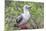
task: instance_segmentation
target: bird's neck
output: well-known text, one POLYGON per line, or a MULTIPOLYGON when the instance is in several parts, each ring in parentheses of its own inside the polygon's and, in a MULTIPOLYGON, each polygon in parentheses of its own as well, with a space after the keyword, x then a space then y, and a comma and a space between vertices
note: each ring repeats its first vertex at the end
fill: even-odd
POLYGON ((29 14, 29 11, 28 10, 24 10, 24 14, 29 14))

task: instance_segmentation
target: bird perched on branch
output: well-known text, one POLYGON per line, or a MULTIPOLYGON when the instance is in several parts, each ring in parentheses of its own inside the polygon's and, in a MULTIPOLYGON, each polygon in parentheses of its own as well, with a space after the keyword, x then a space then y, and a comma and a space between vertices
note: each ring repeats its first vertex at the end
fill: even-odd
POLYGON ((16 18, 17 26, 21 26, 22 29, 22 24, 23 25, 24 25, 23 27, 25 26, 26 27, 26 25, 23 24, 25 24, 27 23, 29 19, 31 16, 29 12, 30 11, 28 10, 32 8, 28 5, 24 5, 23 10, 24 13, 21 14, 16 18))

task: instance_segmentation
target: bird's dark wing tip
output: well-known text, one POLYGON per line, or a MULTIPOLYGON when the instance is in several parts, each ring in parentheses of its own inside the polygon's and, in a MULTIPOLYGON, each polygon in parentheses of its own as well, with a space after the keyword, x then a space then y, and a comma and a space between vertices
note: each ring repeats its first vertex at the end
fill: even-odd
POLYGON ((23 17, 22 16, 17 19, 16 20, 17 23, 20 23, 22 21, 23 17))

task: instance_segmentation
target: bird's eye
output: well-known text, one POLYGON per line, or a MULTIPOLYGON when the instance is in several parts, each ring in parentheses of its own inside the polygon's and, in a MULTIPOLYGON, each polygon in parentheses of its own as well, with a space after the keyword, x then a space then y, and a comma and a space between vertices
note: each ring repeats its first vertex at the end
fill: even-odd
POLYGON ((29 9, 29 7, 26 7, 26 9, 29 9))

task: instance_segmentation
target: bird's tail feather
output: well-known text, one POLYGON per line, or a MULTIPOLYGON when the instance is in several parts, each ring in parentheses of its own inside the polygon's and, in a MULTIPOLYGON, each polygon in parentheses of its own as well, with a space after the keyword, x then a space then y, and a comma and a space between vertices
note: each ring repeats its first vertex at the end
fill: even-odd
POLYGON ((18 27, 18 25, 16 24, 14 24, 14 27, 18 27))

